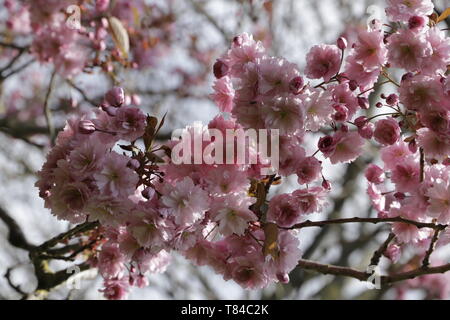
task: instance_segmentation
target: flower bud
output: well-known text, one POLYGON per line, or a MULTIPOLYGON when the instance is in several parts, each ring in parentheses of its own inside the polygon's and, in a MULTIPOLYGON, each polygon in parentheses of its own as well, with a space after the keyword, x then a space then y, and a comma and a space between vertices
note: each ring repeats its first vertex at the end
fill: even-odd
POLYGON ((104 111, 110 116, 113 117, 116 115, 117 111, 118 110, 114 107, 111 107, 106 105, 102 105, 101 108, 104 111))
POLYGON ((334 138, 331 136, 320 137, 318 144, 318 147, 321 152, 326 153, 332 152, 335 148, 334 138))
POLYGON ((347 48, 347 41, 345 37, 339 37, 337 40, 337 45, 339 49, 344 50, 347 48))
POLYGON ((297 95, 300 93, 304 85, 304 81, 302 77, 300 76, 296 76, 298 77, 294 77, 289 83, 289 90, 292 94, 297 95))
POLYGON ((325 179, 323 179, 322 183, 322 187, 327 190, 331 190, 331 185, 329 181, 325 179))
POLYGON ((370 139, 373 137, 375 125, 374 124, 370 122, 366 122, 363 126, 359 127, 358 128, 358 132, 361 137, 365 139, 370 139))
POLYGON ((397 95, 395 94, 390 94, 386 99, 386 103, 391 106, 394 105, 396 105, 399 101, 399 99, 397 95))
POLYGON ((408 148, 411 153, 413 153, 413 154, 417 152, 418 148, 417 144, 415 139, 411 140, 408 144, 408 148))
POLYGON ((123 88, 119 87, 114 87, 108 91, 105 96, 105 101, 110 105, 114 107, 120 107, 125 101, 125 94, 123 88))
POLYGON ((365 172, 365 176, 368 181, 372 183, 379 184, 383 182, 384 180, 384 173, 383 169, 378 166, 374 164, 369 164, 366 169, 365 172))
POLYGON ((359 116, 361 117, 357 117, 354 121, 354 124, 359 128, 363 127, 367 122, 367 117, 363 116, 359 116))
POLYGON ((216 78, 219 79, 228 74, 229 70, 229 66, 222 61, 223 60, 217 59, 213 66, 213 72, 216 78))
POLYGON ((96 130, 95 126, 93 122, 89 120, 81 120, 78 125, 78 129, 80 133, 85 134, 91 134, 95 132, 96 130))
POLYGON ((369 107, 369 100, 365 97, 359 96, 357 99, 358 103, 360 107, 360 108, 364 109, 368 109, 369 107))
POLYGON ((358 83, 354 80, 350 80, 348 86, 349 84, 349 88, 351 91, 355 91, 358 87, 358 83))
POLYGON ((348 108, 343 105, 339 104, 335 104, 333 107, 336 112, 333 114, 333 118, 335 121, 342 122, 346 120, 348 116, 348 108))
POLYGON ((394 196, 397 200, 401 200, 405 199, 405 194, 402 192, 396 192, 395 194, 394 192, 394 196))
POLYGON ((384 119, 377 121, 376 126, 374 133, 375 140, 380 143, 386 145, 391 145, 395 143, 400 137, 400 128, 396 120, 391 118, 387 118, 389 119, 384 119))
POLYGON ((416 29, 420 28, 424 26, 426 22, 424 17, 418 16, 412 16, 408 21, 408 25, 409 29, 416 29))
POLYGON ((129 168, 135 170, 139 169, 140 165, 139 161, 135 159, 132 159, 128 161, 127 166, 129 168))

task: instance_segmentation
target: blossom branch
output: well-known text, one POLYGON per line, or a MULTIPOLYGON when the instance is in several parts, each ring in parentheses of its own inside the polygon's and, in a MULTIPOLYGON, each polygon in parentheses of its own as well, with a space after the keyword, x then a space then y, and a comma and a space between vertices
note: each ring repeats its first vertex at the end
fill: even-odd
POLYGON ((352 218, 348 218, 336 219, 320 221, 312 221, 308 220, 302 223, 296 224, 291 227, 287 228, 279 227, 282 229, 297 229, 309 227, 322 227, 333 224, 356 223, 372 223, 374 224, 386 222, 400 222, 409 224, 414 225, 419 228, 427 228, 443 230, 448 226, 446 225, 420 222, 412 220, 399 217, 375 218, 368 218, 354 217, 352 218))
POLYGON ((395 238, 395 234, 391 232, 388 236, 388 238, 383 243, 377 251, 375 251, 375 252, 371 259, 370 264, 375 266, 378 265, 379 262, 382 256, 386 250, 390 242, 395 238))
POLYGON ((423 268, 428 268, 428 267, 430 264, 430 259, 431 255, 435 249, 436 244, 439 238, 440 232, 443 230, 439 229, 437 229, 435 230, 428 249, 423 260, 422 265, 423 268))

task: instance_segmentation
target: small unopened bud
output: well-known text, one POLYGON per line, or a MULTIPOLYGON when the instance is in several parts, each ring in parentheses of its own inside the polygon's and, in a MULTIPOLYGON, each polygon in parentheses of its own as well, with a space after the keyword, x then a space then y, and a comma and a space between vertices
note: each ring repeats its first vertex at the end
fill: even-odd
POLYGON ((280 282, 285 284, 289 283, 289 275, 286 273, 277 273, 277 278, 280 282))
POLYGON ((411 153, 416 153, 418 149, 418 147, 415 139, 411 140, 408 144, 408 148, 411 153))
POLYGON ((213 66, 213 72, 216 78, 219 79, 223 77, 228 74, 229 69, 228 65, 223 62, 222 60, 218 59, 217 60, 213 66))
POLYGON ((81 120, 78 125, 78 129, 80 133, 85 134, 91 134, 95 132, 96 130, 95 126, 93 122, 89 120, 81 120))
POLYGON ((418 16, 412 16, 408 21, 408 25, 409 29, 416 29, 420 28, 424 26, 426 22, 424 17, 418 16))
POLYGON ((378 108, 382 108, 383 104, 380 102, 378 102, 378 104, 377 102, 375 106, 378 108))
POLYGON ((349 84, 349 88, 351 91, 355 91, 358 87, 358 83, 354 80, 350 80, 348 86, 349 84))
POLYGON ((363 116, 361 116, 357 117, 354 121, 354 124, 359 128, 365 125, 367 121, 367 117, 363 116))
POLYGON ((333 119, 338 122, 342 122, 346 120, 348 115, 348 108, 343 105, 339 104, 335 104, 333 107, 336 112, 333 115, 333 119))
POLYGON ((405 194, 401 192, 398 192, 394 193, 394 197, 398 200, 402 200, 405 199, 405 194))
POLYGON ((359 96, 357 99, 358 103, 360 107, 360 108, 364 109, 368 109, 369 107, 369 100, 365 97, 359 96))
POLYGON ((337 40, 337 45, 339 49, 343 50, 347 48, 347 42, 346 38, 343 37, 339 37, 337 40))
POLYGON ((242 36, 237 36, 233 38, 233 44, 236 46, 241 46, 243 41, 242 38, 242 36))
POLYGON ((113 117, 116 115, 117 111, 118 110, 114 107, 111 107, 106 105, 102 105, 101 108, 104 111, 110 116, 113 117))
POLYGON ((329 181, 325 179, 323 179, 322 183, 322 187, 327 190, 331 190, 331 185, 329 181))
POLYGON ((108 91, 105 96, 105 101, 110 105, 114 107, 120 107, 125 101, 125 94, 123 88, 119 87, 114 87, 108 91))
POLYGON ((399 101, 399 99, 397 95, 395 94, 390 94, 386 99, 386 103, 391 106, 394 105, 396 105, 399 101))
POLYGON ((150 187, 146 187, 141 193, 144 198, 149 199, 153 198, 154 194, 155 194, 155 190, 154 189, 150 187))
POLYGON ((294 77, 289 83, 289 90, 292 94, 297 95, 300 93, 304 85, 304 81, 302 77, 300 76, 296 76, 298 77, 294 77))
POLYGON ((414 76, 413 73, 409 72, 407 73, 406 73, 402 76, 401 81, 404 82, 402 81, 407 81, 411 80, 414 76))
POLYGON ((139 161, 135 159, 131 159, 129 162, 128 160, 127 167, 131 169, 136 170, 140 167, 140 165, 139 161))

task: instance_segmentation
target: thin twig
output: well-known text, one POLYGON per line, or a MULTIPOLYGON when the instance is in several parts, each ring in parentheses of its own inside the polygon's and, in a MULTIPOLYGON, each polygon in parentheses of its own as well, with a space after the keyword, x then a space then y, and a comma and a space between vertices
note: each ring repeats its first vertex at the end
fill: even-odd
POLYGON ((422 264, 422 268, 428 268, 428 267, 430 264, 430 257, 434 250, 439 237, 439 235, 442 230, 441 229, 437 229, 435 230, 428 249, 423 260, 422 264))
POLYGON ((380 247, 373 255, 370 262, 370 265, 377 266, 379 262, 382 255, 383 255, 387 248, 390 242, 395 238, 395 234, 391 232, 388 236, 388 237, 383 243, 380 247))
POLYGON ((399 222, 414 225, 418 228, 425 228, 438 229, 442 230, 446 228, 447 225, 420 222, 399 217, 375 218, 368 218, 354 217, 352 218, 348 218, 336 219, 320 221, 312 221, 308 220, 304 222, 300 223, 288 228, 284 227, 279 227, 282 229, 297 229, 309 227, 323 227, 329 225, 335 224, 354 223, 371 223, 376 224, 386 222, 399 222))
POLYGON ((53 123, 52 114, 50 106, 50 99, 52 92, 55 78, 56 74, 56 69, 52 74, 50 80, 44 103, 44 111, 45 117, 47 124, 48 132, 51 140, 51 144, 54 145, 55 137, 55 128, 53 123))

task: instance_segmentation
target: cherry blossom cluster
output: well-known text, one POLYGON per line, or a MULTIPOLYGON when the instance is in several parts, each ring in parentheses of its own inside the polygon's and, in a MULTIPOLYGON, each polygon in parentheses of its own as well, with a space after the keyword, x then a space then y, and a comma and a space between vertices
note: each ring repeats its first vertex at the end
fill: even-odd
MULTIPOLYGON (((333 44, 316 45, 308 52, 303 76, 296 64, 268 54, 262 44, 246 33, 234 37, 229 50, 216 61, 213 70, 215 77, 212 98, 221 111, 203 130, 216 129, 220 131, 246 129, 278 130, 280 134, 279 170, 275 175, 263 176, 260 169, 269 166, 257 150, 248 149, 258 157, 257 164, 176 164, 171 161, 171 151, 180 141, 172 140, 161 146, 155 142, 160 125, 154 117, 144 115, 140 109, 124 104, 125 94, 121 88, 115 87, 106 94, 103 103, 92 115, 70 120, 59 135, 39 175, 38 187, 46 205, 56 217, 75 223, 99 221, 104 241, 90 261, 105 279, 103 293, 110 299, 124 299, 131 285, 142 287, 147 284, 145 272, 163 272, 170 262, 170 252, 177 251, 198 266, 208 265, 226 280, 233 280, 246 289, 262 288, 275 281, 286 283, 301 256, 296 226, 312 214, 323 211, 331 185, 321 171, 325 161, 333 165, 355 161, 370 143, 380 149, 382 167, 370 163, 364 172, 369 184, 367 191, 379 218, 396 217, 417 221, 446 224, 450 223, 450 81, 447 77, 447 68, 450 63, 450 40, 431 15, 433 8, 430 0, 414 1, 407 7, 400 1, 390 0, 386 11, 392 25, 384 25, 375 20, 364 30, 359 30, 355 43, 349 44, 343 36, 333 44), (299 184, 293 192, 273 194, 269 192, 292 174, 299 184), (373 106, 368 97, 377 87, 387 83, 396 87, 396 92, 382 94, 373 106), (400 82, 394 81, 393 68, 404 70, 400 82), (391 111, 369 116, 369 111, 385 108, 391 111), (316 142, 315 151, 306 147, 306 140, 316 142)), ((395 239, 384 254, 394 262, 400 257, 403 247, 409 244, 427 246, 433 237, 432 230, 401 222, 391 224, 395 239)), ((214 145, 214 141, 200 143, 203 151, 214 145)), ((439 245, 448 243, 449 233, 445 232, 439 245)), ((193 132, 195 128, 189 125, 184 131, 193 132)))
POLYGON ((118 1, 102 0, 98 1, 54 0, 28 0, 24 1, 10 0, 5 0, 5 7, 8 11, 8 19, 6 25, 8 33, 20 37, 32 37, 32 42, 30 50, 41 63, 52 63, 60 75, 64 77, 72 77, 88 69, 100 67, 106 72, 112 72, 117 64, 127 67, 142 68, 152 66, 161 54, 168 49, 172 30, 173 16, 171 12, 164 9, 155 4, 149 5, 142 0, 130 2, 122 0, 118 1), (150 15, 143 15, 147 11, 150 15))

